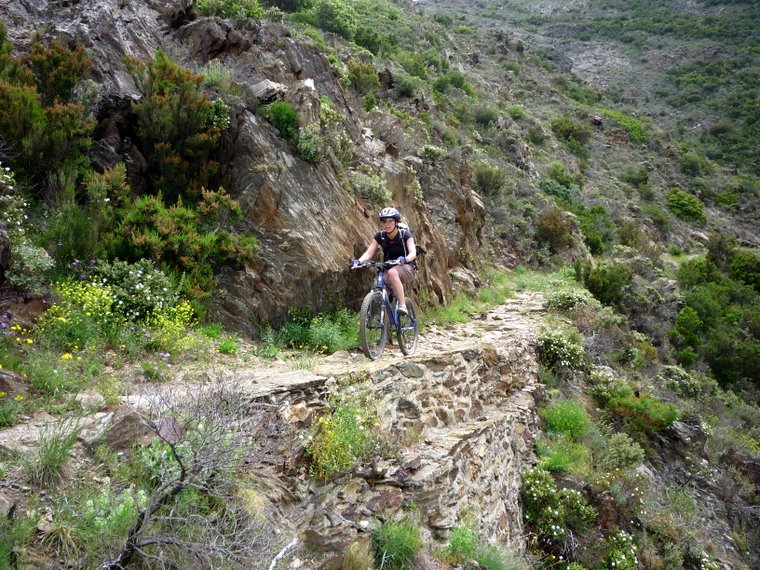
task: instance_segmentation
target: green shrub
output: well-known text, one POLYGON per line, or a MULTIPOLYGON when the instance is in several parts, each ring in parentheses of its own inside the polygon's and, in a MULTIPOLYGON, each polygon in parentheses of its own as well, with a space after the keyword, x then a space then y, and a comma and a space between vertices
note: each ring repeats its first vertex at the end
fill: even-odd
POLYGON ((704 209, 701 201, 697 197, 687 193, 680 189, 675 188, 669 191, 667 195, 667 203, 670 210, 678 217, 684 220, 699 221, 705 221, 704 209))
POLYGON ((582 405, 570 400, 559 400, 539 410, 539 415, 544 421, 546 425, 546 431, 551 434, 565 434, 572 440, 577 441, 587 434, 590 428, 591 422, 590 417, 582 405))
POLYGON ((614 241, 614 236, 615 224, 607 211, 603 205, 597 204, 589 208, 575 202, 572 206, 580 222, 580 229, 582 233, 586 244, 592 254, 599 254, 605 251, 614 241))
POLYGON ((452 564, 463 564, 475 558, 475 554, 478 547, 476 536, 471 530, 465 527, 458 526, 452 529, 448 544, 443 551, 443 556, 446 561, 452 564))
POLYGON ((632 279, 632 271, 624 265, 615 263, 602 264, 594 268, 590 263, 575 262, 576 275, 595 298, 604 304, 613 307, 617 306, 622 302, 625 290, 632 279))
POLYGON ((376 55, 380 52, 384 44, 384 40, 378 32, 370 27, 366 26, 360 26, 356 31, 354 35, 354 42, 358 45, 365 48, 373 54, 376 55))
POLYGON ((621 432, 611 435, 605 442, 605 447, 601 455, 597 460, 600 467, 607 471, 613 471, 622 469, 626 469, 638 466, 643 461, 645 454, 641 446, 630 438, 627 434, 621 432))
POLYGON ((148 176, 154 192, 161 191, 165 201, 172 203, 180 197, 194 204, 200 199, 202 188, 212 188, 218 185, 219 165, 213 160, 223 132, 228 122, 226 105, 222 101, 212 102, 203 90, 204 77, 184 69, 174 62, 163 51, 158 51, 153 60, 145 62, 132 57, 126 60, 127 67, 142 95, 139 101, 131 105, 138 119, 137 130, 144 154, 148 162, 148 176))
POLYGON ((205 336, 210 339, 215 340, 219 339, 224 329, 223 325, 219 323, 215 323, 202 327, 198 330, 205 336))
POLYGON ((641 188, 647 185, 649 180, 649 175, 645 167, 639 164, 627 164, 619 176, 621 180, 637 188, 641 188))
POLYGON ((634 142, 645 143, 648 139, 648 133, 646 128, 640 120, 620 112, 608 110, 601 110, 603 115, 619 124, 626 132, 630 140, 634 142))
POLYGON ((126 320, 113 311, 115 299, 109 287, 98 283, 68 281, 56 283, 55 289, 58 299, 36 323, 34 331, 38 344, 55 351, 67 353, 88 347, 97 347, 106 343, 128 327, 126 320))
POLYGON ((214 16, 232 19, 244 23, 248 23, 261 18, 263 14, 263 10, 257 0, 196 0, 195 7, 201 15, 208 16, 214 16))
POLYGON ((551 119, 550 124, 551 129, 558 137, 566 142, 573 140, 583 144, 588 140, 591 134, 591 130, 589 126, 580 123, 566 116, 551 119))
POLYGON ((517 120, 521 119, 525 117, 525 112, 523 108, 518 105, 512 105, 507 108, 507 112, 513 120, 517 120))
POLYGON ((379 174, 367 174, 351 169, 348 173, 349 179, 355 191, 359 193, 364 199, 376 204, 383 204, 387 203, 391 200, 392 196, 390 192, 387 188, 386 182, 383 176, 379 174))
POLYGON ((227 338, 220 342, 218 347, 218 351, 223 354, 235 355, 239 353, 240 347, 238 340, 235 338, 227 338))
POLYGON ((419 150, 419 154, 423 157, 435 162, 441 161, 445 159, 447 155, 446 150, 435 145, 425 144, 419 150))
POLYGON ((617 418, 624 420, 633 431, 649 435, 662 431, 667 428, 679 418, 678 410, 675 405, 661 401, 657 398, 647 395, 636 395, 628 385, 620 381, 614 381, 606 386, 597 385, 592 390, 592 395, 608 410, 617 418))
POLYGON ((84 47, 78 43, 72 50, 60 40, 54 40, 49 47, 44 45, 39 41, 35 41, 29 54, 21 59, 22 64, 26 65, 33 73, 37 90, 44 104, 48 106, 56 102, 67 103, 71 101, 73 88, 89 70, 93 59, 88 55, 84 47))
POLYGON ((731 277, 752 287, 760 294, 760 255, 756 251, 744 250, 740 250, 733 253, 730 259, 730 273, 731 277))
POLYGON ((112 256, 136 262, 141 259, 161 259, 163 269, 185 276, 181 282, 182 292, 193 299, 202 299, 215 285, 212 262, 240 264, 253 258, 258 246, 256 238, 231 233, 222 227, 228 219, 237 220, 243 215, 239 205, 220 188, 217 192, 202 190, 200 202, 195 209, 177 204, 168 208, 160 196, 143 196, 136 199, 129 209, 125 210, 122 220, 114 230, 112 241, 112 256))
POLYGON ((539 439, 536 445, 539 458, 539 467, 553 473, 569 472, 582 474, 588 471, 589 461, 589 449, 584 445, 579 443, 564 435, 539 439))
POLYGON ((572 223, 566 214, 558 208, 554 207, 545 210, 540 213, 536 221, 536 239, 540 242, 548 244, 554 252, 560 252, 563 248, 572 246, 574 242, 572 235, 572 223))
POLYGON ((680 350, 680 356, 678 360, 687 365, 692 364, 696 355, 696 351, 702 343, 702 337, 705 327, 697 312, 692 307, 686 306, 681 310, 676 319, 675 325, 671 330, 669 334, 670 339, 676 349, 680 350))
POLYGON ((113 299, 112 310, 135 322, 144 320, 155 311, 172 307, 178 302, 179 292, 172 280, 149 259, 141 259, 133 263, 117 260, 111 262, 102 260, 98 261, 92 260, 88 263, 76 261, 70 265, 83 281, 96 282, 109 289, 113 299))
POLYGON ((23 396, 19 395, 13 396, 0 391, 0 428, 12 427, 19 422, 23 411, 23 396))
POLYGON ((680 160, 681 168, 683 172, 692 176, 697 176, 701 175, 705 167, 703 162, 700 156, 692 152, 687 152, 682 155, 680 160))
POLYGON ((569 189, 578 183, 576 179, 569 173, 566 170, 565 164, 559 161, 555 161, 549 165, 548 174, 551 179, 564 187, 569 189))
POLYGON ((484 196, 494 196, 498 195, 504 184, 506 177, 504 172, 497 168, 493 168, 486 164, 478 164, 474 170, 474 178, 475 186, 479 193, 484 196))
POLYGON ((550 310, 565 312, 569 311, 579 306, 585 306, 593 304, 596 300, 585 290, 562 290, 550 294, 545 303, 545 307, 550 310))
POLYGON ((280 133, 284 138, 293 139, 296 135, 298 131, 298 115, 293 106, 284 101, 276 101, 270 104, 259 106, 257 111, 269 121, 280 133))
POLYGON ((358 395, 354 394, 340 399, 333 399, 327 413, 319 417, 312 428, 312 435, 307 450, 307 454, 311 460, 310 473, 319 479, 327 479, 338 473, 349 470, 367 453, 373 449, 377 441, 376 427, 377 417, 376 405, 369 395, 358 395))
POLYGON ((353 5, 345 0, 317 0, 313 8, 317 26, 323 29, 337 34, 348 40, 353 38, 358 26, 358 19, 353 5))
POLYGON ((488 105, 478 105, 474 110, 474 119, 477 124, 482 127, 487 127, 495 123, 498 118, 498 111, 495 107, 488 105))
POLYGON ((569 202, 572 200, 573 194, 570 187, 563 185, 552 179, 542 179, 539 183, 539 188, 548 195, 553 196, 564 202, 569 202))
POLYGON ((528 130, 528 140, 532 143, 536 145, 541 145, 545 142, 546 138, 546 134, 540 126, 536 125, 531 125, 528 130))
POLYGON ((361 94, 365 96, 374 92, 378 89, 380 84, 377 72, 372 64, 357 60, 351 60, 348 64, 348 76, 352 86, 361 94))
POLYGON ((301 158, 307 162, 314 164, 321 162, 325 157, 325 139, 320 133, 320 126, 316 123, 310 123, 300 131, 297 137, 296 147, 301 158))
POLYGON ((358 345, 358 327, 356 317, 345 308, 334 313, 318 315, 312 319, 309 326, 307 346, 317 352, 332 353, 341 350, 350 350, 358 345))
POLYGON ((9 269, 6 276, 8 283, 31 296, 38 296, 44 294, 48 288, 50 271, 55 267, 55 261, 43 248, 37 247, 26 241, 22 241, 13 247, 13 253, 12 264, 9 269))
POLYGON ((416 96, 423 83, 423 81, 419 78, 411 75, 402 71, 398 71, 394 73, 393 80, 393 87, 398 97, 403 97, 412 98, 416 96))
POLYGON ((384 570, 412 570, 415 555, 423 548, 419 527, 407 522, 396 523, 387 522, 382 524, 379 528, 372 532, 371 539, 375 554, 375 566, 384 570))
POLYGON ((232 68, 226 65, 218 59, 214 58, 206 63, 200 70, 204 80, 204 85, 208 87, 216 87, 226 93, 232 93, 234 88, 234 73, 232 68))
POLYGON ((677 272, 677 277, 680 286, 684 289, 692 288, 705 283, 718 283, 723 279, 720 271, 712 261, 705 257, 701 256, 690 259, 681 264, 677 272))

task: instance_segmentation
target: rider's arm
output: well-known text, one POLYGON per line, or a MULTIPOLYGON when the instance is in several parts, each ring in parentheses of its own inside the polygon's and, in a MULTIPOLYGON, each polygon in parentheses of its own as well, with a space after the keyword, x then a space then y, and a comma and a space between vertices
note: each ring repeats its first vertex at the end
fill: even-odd
POLYGON ((417 255, 416 250, 415 241, 414 243, 414 238, 410 235, 406 242, 406 251, 407 249, 406 262, 410 262, 415 260, 417 255))
POLYGON ((366 262, 370 260, 374 257, 378 247, 377 241, 373 238, 370 242, 366 251, 357 259, 362 263, 366 262))

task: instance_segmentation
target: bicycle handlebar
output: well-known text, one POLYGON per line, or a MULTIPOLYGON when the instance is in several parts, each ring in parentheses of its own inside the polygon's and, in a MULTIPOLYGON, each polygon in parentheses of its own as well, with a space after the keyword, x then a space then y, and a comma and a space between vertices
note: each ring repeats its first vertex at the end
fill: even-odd
POLYGON ((385 271, 390 268, 402 264, 397 260, 388 260, 390 261, 378 262, 363 262, 351 267, 360 268, 368 268, 379 271, 385 271))

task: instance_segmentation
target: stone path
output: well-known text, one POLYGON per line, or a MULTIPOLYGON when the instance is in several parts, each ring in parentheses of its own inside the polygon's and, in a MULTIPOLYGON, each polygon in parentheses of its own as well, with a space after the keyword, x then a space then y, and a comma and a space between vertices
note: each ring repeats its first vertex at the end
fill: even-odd
MULTIPOLYGON (((421 334, 416 353, 408 358, 403 355, 395 342, 387 347, 382 357, 375 361, 370 361, 359 352, 340 352, 325 356, 317 355, 308 358, 308 368, 299 369, 299 362, 271 360, 252 357, 250 363, 231 366, 228 362, 210 367, 205 373, 206 381, 233 378, 236 385, 255 399, 296 391, 311 390, 325 383, 329 378, 341 376, 353 372, 372 373, 401 363, 407 360, 425 360, 455 351, 459 352, 488 345, 504 345, 519 339, 525 340, 534 336, 539 322, 539 314, 542 310, 542 296, 531 292, 519 292, 505 303, 477 316, 466 324, 431 325, 421 334)), ((0 450, 28 453, 36 449, 41 433, 52 430, 58 420, 44 412, 40 412, 19 425, 0 431, 0 450)), ((179 377, 176 381, 152 386, 145 390, 138 387, 131 394, 123 397, 123 403, 138 408, 148 408, 161 389, 173 392, 197 390, 198 380, 183 380, 186 371, 180 365, 176 371, 179 377)), ((102 419, 103 414, 82 418, 79 424, 85 430, 102 419)))

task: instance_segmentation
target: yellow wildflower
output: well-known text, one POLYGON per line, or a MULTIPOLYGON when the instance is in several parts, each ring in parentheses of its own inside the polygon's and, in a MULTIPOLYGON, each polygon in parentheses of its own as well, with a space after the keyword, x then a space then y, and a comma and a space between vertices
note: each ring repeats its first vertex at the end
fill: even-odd
POLYGON ((69 360, 73 358, 72 354, 68 353, 64 353, 61 357, 62 360, 69 360))
POLYGON ((15 399, 20 402, 21 401, 24 399, 22 395, 18 394, 20 395, 17 395, 15 399))
POLYGON ((0 392, 0 398, 1 398, 5 397, 6 393, 1 391, 0 392))

